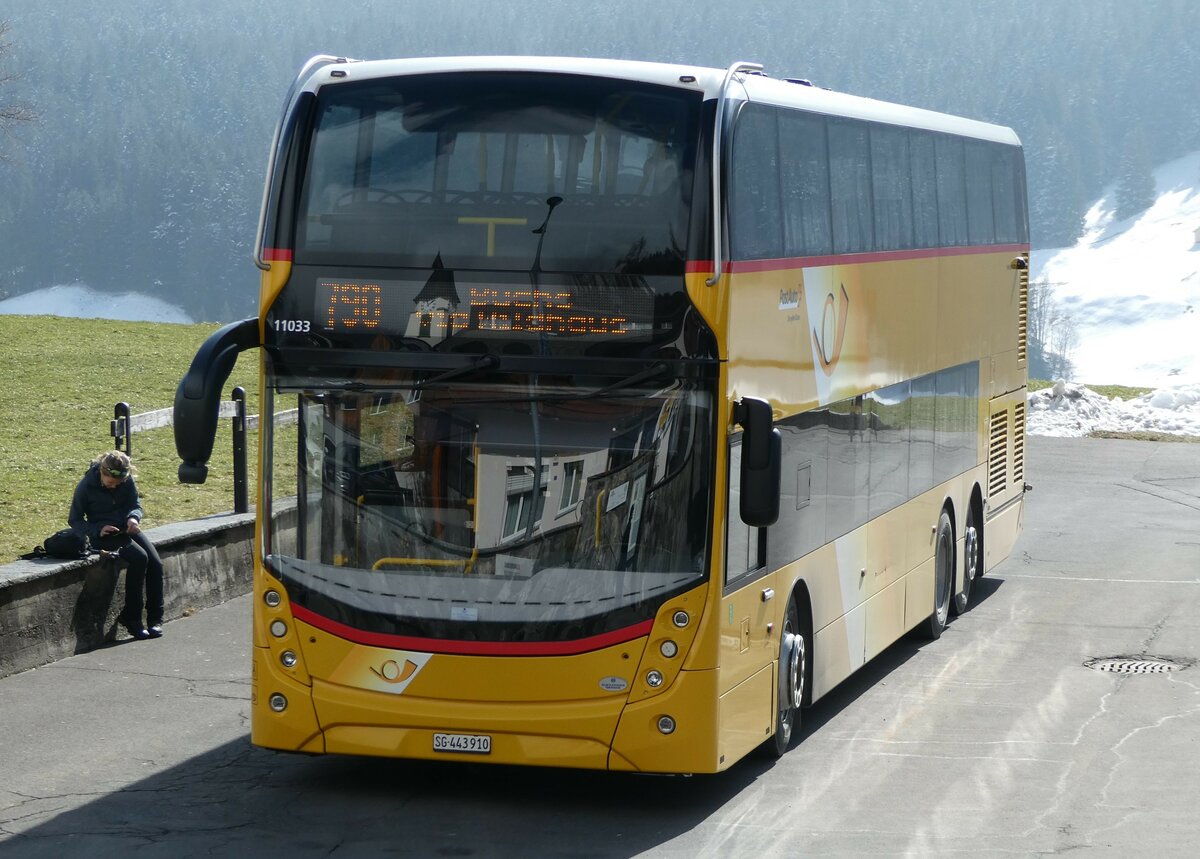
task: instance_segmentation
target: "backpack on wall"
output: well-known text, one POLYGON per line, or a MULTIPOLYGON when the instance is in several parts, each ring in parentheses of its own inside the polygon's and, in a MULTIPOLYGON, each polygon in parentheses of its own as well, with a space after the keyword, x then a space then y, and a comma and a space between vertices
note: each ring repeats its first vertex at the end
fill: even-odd
POLYGON ((21 555, 20 558, 25 560, 43 558, 74 560, 87 558, 89 554, 89 543, 87 537, 70 528, 66 528, 59 531, 45 539, 42 545, 38 546, 31 552, 21 555))

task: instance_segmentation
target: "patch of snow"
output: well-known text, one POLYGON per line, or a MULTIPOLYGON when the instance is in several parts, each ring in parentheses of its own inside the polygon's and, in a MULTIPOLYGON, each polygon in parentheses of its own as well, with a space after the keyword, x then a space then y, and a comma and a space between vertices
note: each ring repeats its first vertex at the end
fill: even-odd
POLYGON ((1119 398, 1109 399, 1085 386, 1059 380, 1054 386, 1031 393, 1028 397, 1027 432, 1031 435, 1066 437, 1083 437, 1094 431, 1135 432, 1139 431, 1200 436, 1200 384, 1186 385, 1163 389, 1126 401, 1119 398))
POLYGON ((195 321, 179 307, 156 297, 140 293, 106 294, 81 284, 53 286, 0 301, 0 315, 50 315, 75 318, 99 318, 126 321, 143 321, 190 324, 195 321))

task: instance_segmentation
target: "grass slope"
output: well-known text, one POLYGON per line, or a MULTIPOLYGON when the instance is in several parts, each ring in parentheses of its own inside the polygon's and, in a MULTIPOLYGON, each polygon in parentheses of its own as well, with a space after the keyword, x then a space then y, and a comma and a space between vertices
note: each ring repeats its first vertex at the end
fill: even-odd
MULTIPOLYGON (((219 326, 211 324, 186 325, 78 319, 48 316, 0 316, 0 469, 0 564, 9 562, 64 526, 74 487, 95 456, 115 446, 109 430, 116 402, 126 401, 134 414, 172 406, 176 388, 201 343, 219 326)), ((198 487, 177 482, 178 461, 171 427, 134 434, 131 445, 147 528, 233 510, 233 489, 230 420, 220 421, 208 482, 198 487)), ((257 413, 258 350, 241 355, 230 376, 223 398, 238 384, 247 389, 247 413, 257 413)), ((247 440, 252 504, 257 442, 252 432, 247 440)))

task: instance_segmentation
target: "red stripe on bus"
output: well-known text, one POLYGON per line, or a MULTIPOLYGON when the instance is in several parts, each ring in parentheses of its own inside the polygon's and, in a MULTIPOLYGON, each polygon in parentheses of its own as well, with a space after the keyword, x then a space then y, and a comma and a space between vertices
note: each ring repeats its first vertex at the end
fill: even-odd
POLYGON ((291 249, 271 248, 265 248, 263 252, 263 257, 264 261, 284 261, 291 262, 293 258, 293 253, 291 249))
MULTIPOLYGON (((1024 253, 1029 251, 1029 245, 1021 244, 997 245, 889 251, 864 253, 756 260, 730 261, 727 265, 730 273, 762 272, 800 268, 813 268, 837 265, 850 265, 994 253, 1024 253)), ((686 270, 688 274, 711 273, 713 265, 711 260, 694 260, 686 262, 686 270)))
POLYGON ((594 636, 570 641, 517 642, 458 641, 385 634, 359 630, 314 613, 300 606, 293 605, 292 610, 296 619, 322 630, 354 643, 397 650, 464 655, 503 656, 529 656, 574 655, 624 643, 649 635, 654 621, 648 620, 631 626, 594 636))

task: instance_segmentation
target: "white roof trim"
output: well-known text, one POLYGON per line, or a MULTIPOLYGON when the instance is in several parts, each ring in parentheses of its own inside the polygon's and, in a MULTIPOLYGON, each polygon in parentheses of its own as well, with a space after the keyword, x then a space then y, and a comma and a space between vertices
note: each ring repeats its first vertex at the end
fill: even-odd
MULTIPOLYGON (((359 61, 323 66, 302 87, 310 92, 327 83, 407 75, 464 71, 520 71, 565 73, 627 79, 701 92, 706 99, 719 97, 725 70, 688 65, 590 58, 534 56, 458 56, 359 61), (336 69, 340 77, 331 77, 336 69)), ((821 113, 942 132, 1020 146, 1019 138, 1011 128, 952 115, 847 94, 761 75, 741 74, 744 97, 751 101, 795 108, 821 113)))

